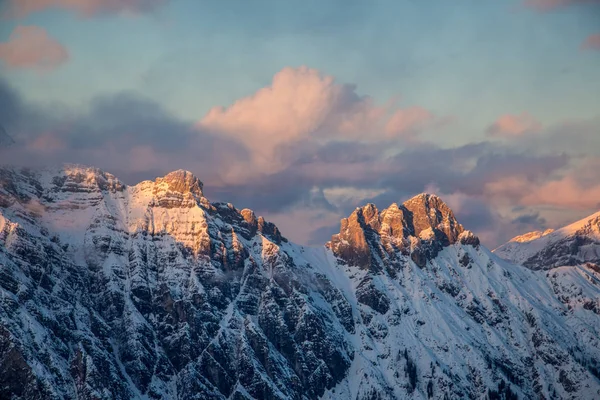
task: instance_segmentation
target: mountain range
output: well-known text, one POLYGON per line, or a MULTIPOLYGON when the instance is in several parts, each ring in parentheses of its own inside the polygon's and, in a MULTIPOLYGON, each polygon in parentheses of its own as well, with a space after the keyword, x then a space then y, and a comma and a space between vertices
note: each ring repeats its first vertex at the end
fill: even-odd
POLYGON ((373 203, 357 208, 340 223, 340 231, 320 248, 294 244, 273 224, 248 209, 239 210, 231 204, 210 202, 204 195, 202 181, 183 169, 133 186, 124 185, 117 177, 96 168, 67 165, 51 169, 0 168, 0 399, 358 399, 600 399, 600 213, 556 231, 534 232, 515 238, 492 252, 458 222, 452 210, 437 196, 425 193, 380 211, 373 203))

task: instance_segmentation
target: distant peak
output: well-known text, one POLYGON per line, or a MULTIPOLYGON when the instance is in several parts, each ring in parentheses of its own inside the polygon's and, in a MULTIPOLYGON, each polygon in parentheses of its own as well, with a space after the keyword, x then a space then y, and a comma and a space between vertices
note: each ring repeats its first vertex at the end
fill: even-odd
POLYGON ((62 169, 67 173, 84 173, 82 172, 89 173, 102 174, 106 174, 105 172, 100 169, 96 167, 85 165, 73 163, 67 163, 63 164, 62 169))
POLYGON ((544 231, 534 231, 513 237, 510 241, 510 242, 514 242, 523 243, 530 242, 539 238, 547 235, 555 231, 553 230, 555 229, 548 229, 544 231))
POLYGON ((103 170, 99 168, 86 165, 70 163, 65 163, 62 167, 62 172, 67 175, 79 175, 84 177, 87 179, 105 180, 109 180, 114 182, 123 187, 123 185, 116 176, 103 170))
POLYGON ((517 236, 494 250, 495 254, 511 262, 523 265, 534 270, 546 270, 557 267, 581 265, 585 263, 600 264, 600 211, 587 217, 556 230, 536 231, 517 236))

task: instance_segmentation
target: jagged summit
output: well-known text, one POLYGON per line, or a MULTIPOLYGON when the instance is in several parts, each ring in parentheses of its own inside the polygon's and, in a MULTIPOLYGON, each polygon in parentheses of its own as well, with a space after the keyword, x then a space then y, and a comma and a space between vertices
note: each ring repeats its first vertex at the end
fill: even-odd
POLYGON ((455 242, 464 229, 457 221, 452 210, 436 194, 422 193, 415 196, 401 204, 393 203, 386 209, 379 212, 375 204, 369 203, 362 207, 357 207, 352 214, 361 215, 366 224, 370 226, 374 229, 379 229, 383 219, 390 222, 389 227, 396 232, 407 233, 418 237, 423 232, 427 230, 439 229, 446 235, 449 242, 455 242), (399 223, 403 226, 400 230, 399 223))
POLYGON ((433 194, 422 193, 410 199, 403 203, 404 207, 412 213, 412 222, 415 236, 420 236, 421 233, 429 229, 436 230, 443 232, 449 244, 456 242, 459 235, 465 230, 457 221, 452 210, 437 196, 433 194))
POLYGON ((193 207, 200 204, 210 208, 210 204, 203 194, 203 183, 192 173, 188 171, 180 169, 169 173, 163 177, 159 177, 153 182, 145 181, 135 186, 133 188, 150 186, 154 197, 155 197, 160 205, 167 207, 176 207, 184 205, 187 207, 193 207))
POLYGON ((97 167, 82 164, 72 163, 64 163, 59 165, 42 169, 33 169, 32 172, 38 172, 41 174, 70 175, 74 175, 78 174, 85 175, 91 177, 103 176, 104 177, 109 177, 117 179, 114 175, 97 167))
POLYGON ((156 179, 156 183, 166 183, 171 191, 182 193, 189 192, 200 197, 203 197, 203 184, 191 171, 180 169, 167 174, 161 178, 160 177, 156 179))
POLYGON ((340 233, 333 235, 327 246, 332 249, 336 255, 350 264, 366 267, 373 264, 373 256, 384 257, 398 253, 411 256, 415 262, 422 265, 428 257, 434 257, 441 248, 455 243, 460 239, 465 244, 478 245, 479 241, 471 232, 467 234, 462 225, 458 223, 451 209, 437 196, 432 194, 422 193, 406 201, 401 205, 394 203, 380 212, 375 205, 370 203, 362 207, 358 207, 348 218, 342 219, 340 233))

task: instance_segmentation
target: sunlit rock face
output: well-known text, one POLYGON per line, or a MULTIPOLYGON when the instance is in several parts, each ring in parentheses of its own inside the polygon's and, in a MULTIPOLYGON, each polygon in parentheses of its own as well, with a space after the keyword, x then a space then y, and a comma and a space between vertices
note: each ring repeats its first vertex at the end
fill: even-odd
MULTIPOLYGON (((417 265, 424 266, 428 259, 434 258, 442 248, 457 242, 464 229, 457 221, 451 209, 438 196, 427 194, 420 194, 400 205, 394 204, 381 212, 372 204, 356 209, 348 218, 342 219, 340 233, 333 236, 331 242, 327 244, 335 255, 349 264, 366 268, 378 268, 383 260, 396 259, 398 255, 410 255, 417 265)), ((479 241, 474 235, 470 234, 464 237, 464 244, 478 245, 479 241)))
POLYGON ((183 169, 130 187, 114 176, 92 167, 66 166, 60 169, 40 171, 0 168, 0 398, 37 399, 344 399, 359 400, 413 398, 549 398, 575 399, 600 397, 600 268, 590 264, 537 271, 502 261, 479 243, 479 238, 458 224, 451 210, 437 196, 424 194, 381 211, 371 204, 357 209, 341 223, 340 231, 325 247, 309 248, 289 242, 274 225, 247 209, 239 210, 227 203, 213 203, 204 197, 202 181, 183 169))

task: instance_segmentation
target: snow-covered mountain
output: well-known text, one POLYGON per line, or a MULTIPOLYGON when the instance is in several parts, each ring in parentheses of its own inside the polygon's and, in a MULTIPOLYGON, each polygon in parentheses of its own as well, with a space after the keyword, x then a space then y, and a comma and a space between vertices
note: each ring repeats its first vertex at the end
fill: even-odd
POLYGON ((288 242, 275 226, 246 209, 240 211, 230 204, 212 203, 203 196, 202 183, 188 171, 176 171, 158 179, 127 187, 112 175, 91 167, 67 166, 61 169, 40 171, 0 168, 0 398, 115 399, 374 399, 541 398, 587 399, 600 398, 600 272, 590 266, 564 267, 538 272, 503 260, 482 246, 476 236, 463 228, 440 198, 424 194, 381 211, 371 204, 358 208, 341 223, 341 230, 322 248, 309 248, 288 242))
POLYGON ((557 230, 547 230, 543 232, 533 232, 513 238, 508 242, 494 250, 495 254, 507 260, 524 265, 532 269, 549 269, 561 266, 575 266, 588 263, 595 264, 600 264, 600 211, 590 216, 567 226, 557 230))

